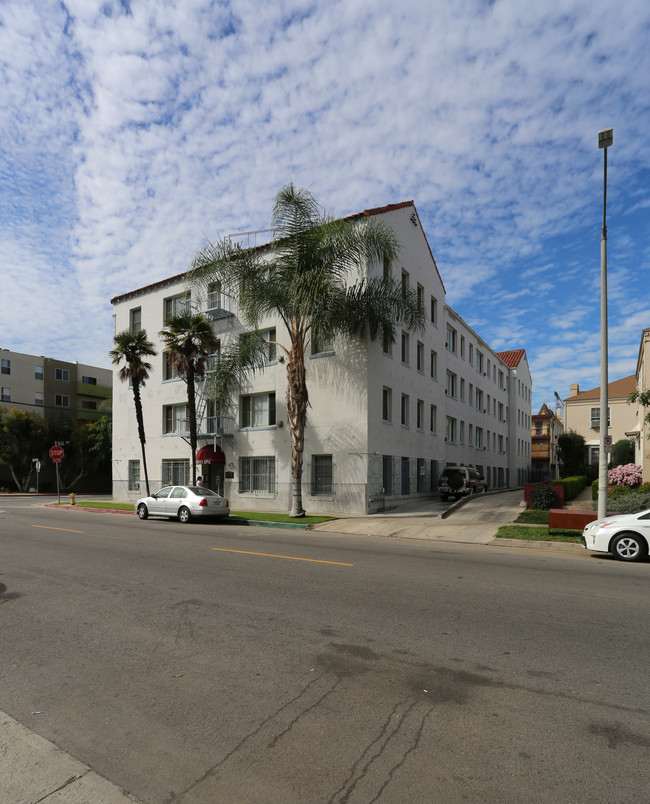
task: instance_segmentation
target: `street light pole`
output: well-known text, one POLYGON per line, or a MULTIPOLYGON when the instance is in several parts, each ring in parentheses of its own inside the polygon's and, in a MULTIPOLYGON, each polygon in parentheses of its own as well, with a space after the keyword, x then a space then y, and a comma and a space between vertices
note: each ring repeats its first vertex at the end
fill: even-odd
POLYGON ((604 519, 607 515, 607 473, 608 455, 606 451, 606 438, 608 431, 608 331, 607 308, 607 238, 606 215, 607 171, 607 148, 613 144, 613 128, 598 131, 598 144, 600 149, 604 149, 603 223, 601 231, 601 338, 600 405, 599 477, 598 488, 598 519, 604 519))

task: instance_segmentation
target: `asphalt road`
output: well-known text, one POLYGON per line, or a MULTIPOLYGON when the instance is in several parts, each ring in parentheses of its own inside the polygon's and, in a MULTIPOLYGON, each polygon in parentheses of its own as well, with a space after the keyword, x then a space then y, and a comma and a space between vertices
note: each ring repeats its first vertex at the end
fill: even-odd
POLYGON ((26 502, 0 500, 0 708, 145 802, 383 802, 647 802, 650 696, 648 681, 648 612, 650 564, 626 565, 605 557, 451 544, 196 523, 189 525, 110 514, 43 509, 26 502))

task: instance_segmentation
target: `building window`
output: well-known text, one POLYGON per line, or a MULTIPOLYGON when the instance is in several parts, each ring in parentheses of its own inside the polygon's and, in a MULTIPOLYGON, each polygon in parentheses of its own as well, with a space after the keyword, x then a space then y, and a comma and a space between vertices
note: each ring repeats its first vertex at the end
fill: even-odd
POLYGON ((136 332, 141 330, 142 326, 141 307, 139 307, 130 309, 129 314, 129 328, 131 332, 136 332))
POLYGON ((418 372, 424 373, 424 344, 418 341, 416 348, 416 367, 418 372))
POLYGON ((40 392, 36 391, 34 395, 34 403, 36 406, 43 407, 44 405, 44 397, 43 392, 40 392))
POLYGON ((383 279, 386 280, 390 279, 392 276, 392 267, 390 261, 386 258, 383 263, 383 279))
POLYGON ((62 407, 69 407, 70 401, 68 395, 55 394, 55 405, 62 407))
POLYGON ((409 396, 405 394, 401 394, 401 418, 400 420, 403 427, 409 427, 409 396))
POLYGON ((392 423, 392 389, 384 386, 382 394, 382 420, 387 423, 392 423))
POLYGON ((207 292, 207 310, 221 309, 222 305, 221 296, 221 282, 213 282, 208 285, 207 292))
POLYGON ((504 450, 503 449, 503 436, 499 434, 498 439, 498 445, 499 453, 502 454, 504 450))
POLYGON ((241 396, 241 410, 240 427, 245 428, 271 426, 276 424, 276 419, 275 392, 269 393, 241 396))
POLYGON ((128 491, 140 491, 140 460, 129 460, 128 467, 128 491))
POLYGON ((483 429, 479 427, 475 427, 475 446, 480 449, 483 447, 483 429))
POLYGON ((40 380, 41 382, 44 378, 44 375, 43 366, 37 365, 34 368, 34 376, 35 380, 40 380))
POLYGON ((455 354, 457 350, 457 333, 455 329, 449 325, 447 325, 447 341, 446 345, 449 351, 453 352, 455 354))
POLYGON ((503 372, 499 369, 498 376, 498 386, 500 390, 504 390, 504 376, 503 372))
POLYGON ((384 455, 382 459, 382 473, 383 493, 386 495, 392 495, 393 491, 393 456, 388 455, 384 455))
MULTIPOLYGON (((266 364, 271 364, 277 361, 276 328, 270 328, 261 332, 261 337, 267 344, 268 350, 266 364)), ((314 344, 312 340, 312 347, 314 344)))
POLYGON ((189 477, 190 463, 189 459, 178 460, 174 459, 163 459, 162 464, 162 480, 163 486, 174 485, 189 485, 189 477))
POLYGON ((468 356, 468 360, 471 365, 473 363, 474 355, 474 348, 472 344, 469 344, 468 356))
POLYGON ((437 353, 432 350, 430 356, 430 370, 431 378, 437 380, 437 353))
POLYGON ((460 398, 463 402, 465 399, 465 379, 461 377, 460 382, 460 388, 459 395, 460 393, 460 398))
POLYGON ((409 273, 403 269, 402 272, 402 289, 403 295, 406 295, 409 287, 409 273))
MULTIPOLYGON (((600 407, 591 407, 590 410, 590 424, 591 428, 596 429, 600 429, 600 407)), ((611 411, 608 405, 607 412, 607 418, 608 416, 607 427, 611 426, 611 411)))
POLYGON ((437 433, 437 406, 432 404, 430 407, 430 429, 431 433, 437 433))
POLYGON ((189 432, 189 425, 187 415, 187 408, 186 404, 176 404, 163 406, 163 434, 183 434, 189 432))
POLYGON ((166 326, 170 319, 190 312, 191 295, 186 292, 163 299, 163 321, 166 326))
POLYGON ((456 398, 457 392, 457 375, 447 370, 446 375, 446 392, 448 397, 456 398))
POLYGON ((384 354, 392 357, 393 342, 390 336, 386 333, 384 333, 382 339, 382 349, 384 354))
POLYGON ((473 446, 473 424, 469 422, 468 429, 468 444, 470 447, 473 446))
POLYGON ((324 354, 332 354, 334 351, 333 341, 331 337, 323 337, 317 338, 312 330, 311 345, 311 354, 312 356, 324 354))
POLYGON ((455 443, 457 438, 457 420, 452 417, 446 417, 446 438, 447 442, 451 443, 455 443))
POLYGON ((418 430, 422 431, 424 428, 424 400, 417 400, 416 407, 416 426, 418 430))
POLYGON ((417 294, 417 304, 419 309, 424 313, 424 289, 419 283, 416 290, 417 294))
POLYGON ((465 423, 462 419, 460 422, 459 438, 460 444, 464 443, 465 439, 465 423))
POLYGON ((589 462, 591 466, 595 466, 599 465, 599 446, 589 446, 589 462))
POLYGON ((55 368, 55 378, 56 380, 68 382, 69 380, 69 370, 60 368, 55 368))
POLYGON ((409 365, 409 334, 405 332, 402 332, 401 341, 401 360, 404 365, 409 365))
POLYGON ((460 342, 460 354, 461 358, 465 359, 465 337, 461 335, 460 342))
POLYGON ((6 375, 11 375, 11 363, 10 359, 1 359, 1 374, 6 375))
POLYGON ((504 421, 504 407, 502 403, 498 403, 498 420, 502 422, 504 421))
POLYGON ((89 410, 98 410, 98 405, 97 401, 93 400, 81 400, 81 408, 89 410))
POLYGON ((431 296, 430 303, 430 320, 433 325, 437 325, 437 299, 433 296, 431 296))
POLYGON ((476 354, 476 368, 479 373, 483 373, 484 369, 484 357, 482 353, 477 349, 476 354))
POLYGON ((264 457, 240 457, 239 462, 239 485, 238 489, 240 493, 275 493, 275 458, 271 456, 264 457))
POLYGON ((312 458, 312 495, 332 495, 332 455, 314 455, 312 458))
POLYGON ((2 387, 0 401, 5 402, 10 402, 11 400, 11 389, 8 387, 2 387))
POLYGON ((162 355, 163 381, 167 381, 177 379, 180 377, 170 358, 169 352, 163 350, 162 355))
POLYGON ((476 409, 481 412, 484 412, 483 405, 483 391, 476 387, 475 395, 476 401, 476 409))
POLYGON ((86 376, 82 376, 82 383, 96 386, 97 384, 97 379, 96 377, 86 376))

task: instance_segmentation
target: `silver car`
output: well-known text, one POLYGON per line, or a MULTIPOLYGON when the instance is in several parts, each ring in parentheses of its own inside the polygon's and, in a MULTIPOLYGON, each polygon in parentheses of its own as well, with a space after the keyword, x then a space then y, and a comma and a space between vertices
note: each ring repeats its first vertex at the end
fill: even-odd
POLYGON ((230 512, 229 501, 208 488, 197 486, 167 486, 150 496, 137 500, 135 507, 140 520, 144 520, 151 516, 163 516, 171 518, 178 518, 180 522, 186 523, 193 517, 228 517, 230 512))

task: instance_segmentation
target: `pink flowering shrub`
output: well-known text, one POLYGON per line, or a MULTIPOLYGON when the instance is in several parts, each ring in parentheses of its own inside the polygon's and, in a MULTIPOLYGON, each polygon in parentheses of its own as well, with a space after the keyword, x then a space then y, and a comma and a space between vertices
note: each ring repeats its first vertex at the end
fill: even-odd
POLYGON ((631 463, 624 465, 616 466, 608 471, 608 484, 613 485, 635 487, 639 486, 642 481, 642 469, 631 463))

